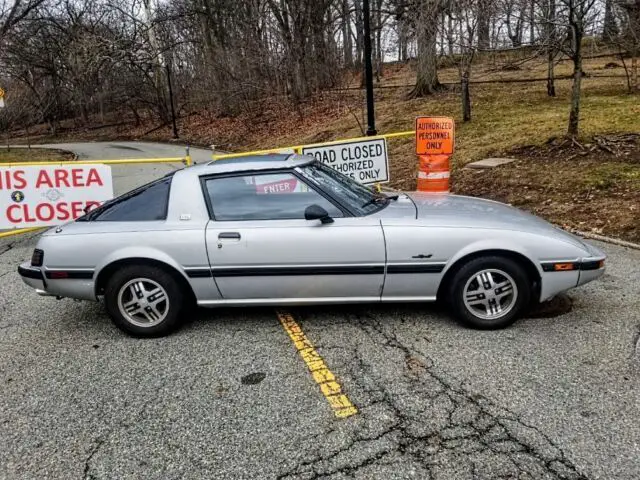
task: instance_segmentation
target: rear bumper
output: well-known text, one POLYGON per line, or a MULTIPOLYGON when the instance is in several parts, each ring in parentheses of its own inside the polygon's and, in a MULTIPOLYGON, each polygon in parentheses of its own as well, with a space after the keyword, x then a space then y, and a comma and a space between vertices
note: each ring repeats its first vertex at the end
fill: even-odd
POLYGON ((18 272, 22 279, 25 284, 36 290, 38 294, 43 295, 49 295, 46 291, 46 281, 43 273, 41 269, 37 267, 32 267, 29 262, 21 264, 18 268, 18 272))
POLYGON ((53 269, 34 267, 28 262, 18 266, 18 271, 24 283, 37 291, 35 292, 42 296, 51 296, 96 301, 93 277, 95 273, 93 269, 76 268, 62 269, 53 269))

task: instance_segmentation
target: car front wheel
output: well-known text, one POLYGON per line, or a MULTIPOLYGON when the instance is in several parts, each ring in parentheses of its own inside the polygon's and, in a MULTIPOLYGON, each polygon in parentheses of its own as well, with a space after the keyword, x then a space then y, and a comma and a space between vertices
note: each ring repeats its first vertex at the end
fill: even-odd
POLYGON ((105 290, 105 306, 115 325, 122 330, 132 335, 140 337, 154 337, 166 335, 177 328, 179 320, 185 301, 184 294, 179 285, 170 273, 158 267, 139 265, 125 267, 114 274, 109 281, 105 290))
POLYGON ((475 258, 461 267, 455 274, 450 285, 449 297, 452 309, 457 319, 467 326, 480 329, 497 329, 506 327, 514 323, 525 308, 529 305, 531 294, 531 283, 525 270, 516 262, 509 258, 496 256, 475 258))

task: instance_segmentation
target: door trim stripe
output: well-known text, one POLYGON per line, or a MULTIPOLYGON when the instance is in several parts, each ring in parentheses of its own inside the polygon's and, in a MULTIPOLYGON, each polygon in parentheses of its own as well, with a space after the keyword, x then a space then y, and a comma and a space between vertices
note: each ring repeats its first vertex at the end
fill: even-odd
MULTIPOLYGON (((222 267, 184 267, 185 272, 189 278, 230 277, 291 276, 324 275, 385 275, 385 266, 381 263, 371 265, 298 265, 276 266, 222 267)), ((431 273, 440 273, 445 269, 446 263, 412 263, 410 264, 391 264, 386 267, 386 274, 408 274, 431 273)))
POLYGON ((212 276, 211 269, 208 267, 183 267, 187 276, 190 278, 211 278, 212 276))
POLYGON ((425 264, 415 263, 413 264, 394 264, 388 265, 387 270, 387 274, 402 274, 425 273, 441 273, 444 269, 446 265, 445 263, 433 263, 425 264))
POLYGON ((311 266, 245 267, 240 268, 216 267, 212 268, 213 276, 219 277, 258 276, 295 276, 318 275, 367 275, 371 274, 384 275, 384 265, 351 265, 347 266, 333 265, 327 266, 311 266))

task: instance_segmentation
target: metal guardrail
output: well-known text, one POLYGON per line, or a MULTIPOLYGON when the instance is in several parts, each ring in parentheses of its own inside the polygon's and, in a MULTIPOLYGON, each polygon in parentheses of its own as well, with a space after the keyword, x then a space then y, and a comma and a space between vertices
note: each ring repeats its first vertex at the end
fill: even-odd
POLYGON ((380 139, 386 139, 404 137, 411 137, 415 136, 415 130, 407 131, 373 136, 361 137, 325 142, 292 146, 286 147, 282 147, 238 153, 234 153, 218 155, 212 154, 213 161, 230 158, 235 158, 252 155, 258 155, 290 152, 301 153, 303 148, 307 148, 324 146, 328 146, 341 143, 347 140, 350 141, 362 141, 380 139))
MULTIPOLYGON (((193 161, 191 155, 187 155, 183 157, 177 157, 142 159, 125 159, 103 160, 71 161, 35 162, 24 162, 0 163, 0 167, 14 167, 37 166, 49 166, 53 165, 57 166, 82 165, 100 164, 113 165, 150 164, 175 163, 182 163, 187 166, 193 165, 193 161)), ((50 227, 32 227, 28 228, 19 228, 12 230, 0 232, 0 238, 4 238, 44 229, 50 227)))

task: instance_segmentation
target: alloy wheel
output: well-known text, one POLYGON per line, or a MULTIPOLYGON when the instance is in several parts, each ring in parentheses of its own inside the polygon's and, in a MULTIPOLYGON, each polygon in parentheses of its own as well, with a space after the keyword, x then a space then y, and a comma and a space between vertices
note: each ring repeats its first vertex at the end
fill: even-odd
POLYGON ((493 320, 498 319, 508 314, 515 306, 518 295, 518 291, 516 283, 510 275, 503 271, 498 269, 485 269, 475 274, 467 281, 463 291, 464 303, 467 309, 475 316, 484 320, 493 320))
POLYGON ((166 318, 170 307, 170 302, 166 291, 161 285, 153 280, 146 278, 136 278, 125 283, 120 289, 118 295, 118 305, 120 312, 127 321, 134 325, 141 327, 151 327, 159 324, 166 318))

